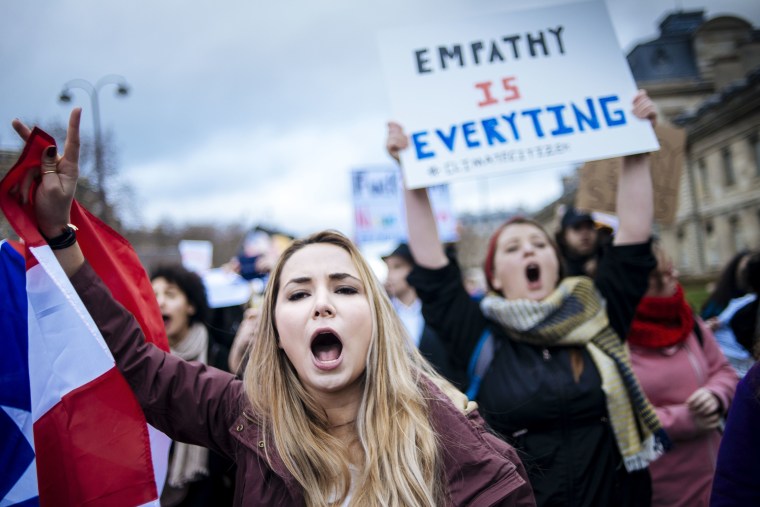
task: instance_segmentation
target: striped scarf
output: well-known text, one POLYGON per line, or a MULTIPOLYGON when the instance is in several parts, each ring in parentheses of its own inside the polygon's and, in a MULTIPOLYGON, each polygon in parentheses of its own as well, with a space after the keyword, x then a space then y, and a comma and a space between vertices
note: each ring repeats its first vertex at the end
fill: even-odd
POLYGON ((564 279, 555 291, 542 301, 520 300, 508 300, 499 296, 490 295, 483 299, 481 306, 485 316, 503 326, 512 339, 537 346, 585 346, 600 373, 611 423, 618 447, 628 472, 643 469, 670 447, 670 442, 652 406, 644 394, 632 369, 627 348, 609 325, 604 301, 597 291, 591 279, 586 277, 570 277, 564 279))

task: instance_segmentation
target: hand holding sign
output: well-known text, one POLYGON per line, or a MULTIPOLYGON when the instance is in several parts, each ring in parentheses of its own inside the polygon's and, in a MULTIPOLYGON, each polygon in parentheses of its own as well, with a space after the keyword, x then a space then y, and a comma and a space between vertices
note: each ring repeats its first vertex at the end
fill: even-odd
POLYGON ((657 121, 657 116, 656 107, 653 101, 648 96, 647 91, 639 89, 636 94, 633 101, 633 115, 640 119, 648 119, 650 122, 653 128, 656 127, 657 121))
POLYGON ((386 144, 386 148, 390 156, 395 160, 400 163, 400 152, 408 147, 409 143, 409 140, 406 134, 405 134, 401 125, 395 122, 388 122, 388 135, 386 144))

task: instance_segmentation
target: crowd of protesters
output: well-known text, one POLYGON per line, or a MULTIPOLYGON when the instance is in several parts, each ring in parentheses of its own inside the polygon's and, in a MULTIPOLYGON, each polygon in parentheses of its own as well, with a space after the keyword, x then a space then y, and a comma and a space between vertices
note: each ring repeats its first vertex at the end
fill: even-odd
MULTIPOLYGON (((178 265, 154 267, 150 275, 172 353, 147 345, 134 317, 113 300, 74 242, 53 251, 89 310, 151 423, 173 439, 161 505, 395 505, 682 506, 759 504, 760 488, 753 475, 760 453, 760 373, 757 368, 760 255, 744 251, 729 263, 699 316, 689 307, 669 254, 652 239, 653 203, 649 155, 625 156, 618 184, 615 231, 596 222, 591 214, 571 207, 562 215, 555 235, 527 217, 515 217, 496 229, 488 241, 483 273, 488 291, 470 290, 453 251, 443 248, 426 189, 404 191, 409 238, 383 257, 388 271, 383 287, 355 245, 340 233, 326 231, 290 242, 264 263, 238 261, 235 268, 248 279, 264 280, 249 302, 220 327, 208 305, 201 277, 178 265)), ((38 226, 45 237, 53 239, 69 217, 78 170, 78 110, 73 110, 64 153, 45 162, 57 170, 41 173, 35 201, 38 226)), ((390 123, 385 147, 396 161, 409 142, 401 125, 390 123)), ((642 91, 631 106, 635 117, 656 122, 654 104, 642 91)), ((31 131, 16 120, 13 125, 24 140, 31 131)))
MULTIPOLYGON (((723 269, 713 290, 701 308, 701 316, 713 331, 721 349, 740 377, 744 376, 755 360, 750 351, 754 347, 749 343, 740 344, 732 326, 735 316, 741 309, 757 307, 751 303, 755 302, 757 289, 752 289, 753 279, 747 274, 754 274, 754 285, 757 286, 757 274, 748 271, 749 260, 753 257, 752 252, 744 250, 738 253, 729 261, 723 269)), ((735 322, 745 322, 749 319, 739 316, 735 322)))

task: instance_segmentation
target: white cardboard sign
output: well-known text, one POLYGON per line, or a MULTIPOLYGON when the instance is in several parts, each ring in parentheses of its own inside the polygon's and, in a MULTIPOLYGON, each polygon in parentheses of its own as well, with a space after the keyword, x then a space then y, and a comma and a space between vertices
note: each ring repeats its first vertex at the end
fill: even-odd
POLYGON ((648 121, 637 120, 631 112, 636 86, 613 29, 606 7, 600 0, 513 12, 500 12, 464 20, 386 30, 380 36, 380 47, 392 108, 392 118, 402 124, 410 138, 410 148, 401 153, 407 187, 418 188, 463 178, 543 166, 565 164, 658 150, 657 140, 648 121))

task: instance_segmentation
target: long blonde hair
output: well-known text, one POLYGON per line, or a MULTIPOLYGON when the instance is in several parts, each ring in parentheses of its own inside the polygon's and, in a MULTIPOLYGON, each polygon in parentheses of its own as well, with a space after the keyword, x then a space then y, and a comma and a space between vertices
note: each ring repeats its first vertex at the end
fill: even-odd
POLYGON ((363 395, 356 421, 357 439, 363 453, 361 468, 354 479, 351 506, 436 506, 448 504, 448 495, 442 481, 442 469, 438 438, 429 418, 427 394, 420 386, 421 377, 425 376, 440 380, 429 365, 409 342, 405 330, 371 269, 351 241, 336 231, 323 231, 293 243, 281 256, 272 272, 265 294, 258 337, 253 346, 244 377, 246 393, 262 427, 264 437, 274 444, 285 465, 301 486, 308 506, 340 505, 348 495, 351 484, 348 447, 329 433, 326 414, 304 387, 286 354, 278 345, 278 334, 274 318, 283 267, 294 253, 310 244, 332 244, 348 252, 365 287, 373 321, 372 335, 364 375, 363 395))

